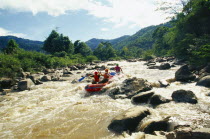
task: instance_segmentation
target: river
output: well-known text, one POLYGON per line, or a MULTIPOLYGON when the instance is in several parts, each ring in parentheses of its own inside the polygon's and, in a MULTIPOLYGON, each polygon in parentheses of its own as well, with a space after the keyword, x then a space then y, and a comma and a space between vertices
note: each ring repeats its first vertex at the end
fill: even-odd
MULTIPOLYGON (((86 79, 79 83, 71 83, 73 79, 79 79, 82 74, 74 74, 68 81, 46 82, 43 84, 35 86, 29 91, 25 91, 14 93, 10 93, 5 96, 6 100, 0 102, 0 138, 21 138, 19 139, 43 138, 80 139, 95 139, 102 138, 106 139, 119 138, 125 138, 122 136, 118 136, 108 130, 107 128, 113 118, 125 110, 134 106, 129 99, 120 99, 114 100, 106 93, 98 95, 87 95, 84 88, 87 84, 86 79)), ((198 98, 198 104, 189 104, 172 102, 160 105, 153 111, 157 111, 160 116, 171 116, 170 120, 180 124, 186 125, 187 124, 196 127, 210 127, 210 97, 207 97, 205 94, 210 92, 209 88, 197 86, 193 83, 183 84, 179 82, 173 82, 166 88, 152 88, 154 92, 170 99, 172 92, 179 89, 192 90, 198 98)), ((106 86, 108 88, 112 88, 120 85, 125 78, 134 77, 147 79, 150 82, 156 82, 162 79, 169 79, 174 78, 175 72, 180 67, 175 67, 168 70, 147 69, 143 62, 128 62, 122 61, 118 64, 123 68, 124 75, 121 79, 116 78, 113 82, 106 86)), ((114 62, 109 62, 104 64, 114 63, 114 62)), ((89 71, 80 71, 83 73, 89 71)), ((150 106, 144 105, 146 107, 150 106)))

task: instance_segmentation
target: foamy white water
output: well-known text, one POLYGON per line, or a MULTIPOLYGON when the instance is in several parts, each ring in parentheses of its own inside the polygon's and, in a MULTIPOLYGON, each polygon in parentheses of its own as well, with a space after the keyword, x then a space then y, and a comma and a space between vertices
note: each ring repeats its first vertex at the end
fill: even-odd
MULTIPOLYGON (((107 128, 112 118, 129 108, 134 107, 131 103, 129 99, 122 99, 113 100, 106 93, 98 95, 94 95, 88 96, 84 89, 84 88, 88 83, 84 81, 80 83, 71 84, 72 79, 79 79, 81 75, 74 75, 71 80, 59 82, 47 82, 41 85, 36 86, 30 91, 24 91, 16 93, 11 93, 5 97, 8 99, 0 102, 0 138, 47 138, 85 139, 112 138, 123 138, 110 132, 109 132, 107 128)), ((175 82, 166 88, 152 88, 154 92, 170 99, 173 91, 180 89, 190 90, 194 92, 198 98, 198 104, 195 105, 191 104, 177 103, 171 102, 167 104, 160 105, 153 111, 157 111, 162 116, 172 116, 171 120, 180 124, 188 124, 197 127, 210 127, 210 97, 205 96, 206 92, 210 92, 210 88, 195 86, 195 83, 185 84, 180 84, 179 82, 175 82)), ((129 77, 135 77, 147 79, 150 82, 157 82, 157 80, 174 78, 174 74, 178 67, 167 70, 147 69, 147 66, 142 65, 145 62, 136 62, 132 63, 124 62, 118 62, 123 69, 125 76, 120 79, 116 79, 110 84, 105 87, 112 88, 120 85, 123 80, 129 77)))

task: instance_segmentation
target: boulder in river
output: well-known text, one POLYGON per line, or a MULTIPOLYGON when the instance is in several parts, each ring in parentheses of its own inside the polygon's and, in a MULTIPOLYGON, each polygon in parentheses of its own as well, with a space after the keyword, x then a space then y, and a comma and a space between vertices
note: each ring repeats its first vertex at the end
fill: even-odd
POLYGON ((144 79, 140 78, 132 77, 134 78, 130 78, 123 81, 123 83, 120 88, 115 88, 111 90, 109 94, 112 98, 116 99, 116 95, 120 95, 124 94, 128 97, 126 98, 130 98, 139 93, 151 90, 152 88, 151 84, 144 79))
POLYGON ((182 66, 180 69, 177 70, 175 74, 175 78, 177 81, 181 81, 185 82, 194 80, 196 78, 195 75, 192 74, 189 69, 187 65, 182 66))
POLYGON ((149 103, 153 105, 153 106, 157 106, 157 105, 170 102, 170 100, 165 98, 164 97, 160 95, 154 94, 151 98, 149 103))
POLYGON ((171 132, 166 133, 166 135, 165 135, 167 139, 209 139, 210 135, 210 128, 206 128, 194 129, 194 130, 190 127, 181 127, 183 128, 179 128, 171 132))
POLYGON ((171 68, 170 64, 168 63, 162 63, 159 67, 160 70, 166 70, 171 68))
POLYGON ((153 134, 154 131, 170 131, 171 125, 169 122, 169 117, 168 117, 164 119, 156 120, 150 119, 145 121, 140 125, 138 130, 143 132, 147 134, 153 134))
POLYGON ((35 85, 32 81, 31 79, 27 79, 23 80, 22 79, 19 83, 18 81, 18 89, 22 91, 26 90, 30 90, 33 85, 35 85))
POLYGON ((15 83, 15 80, 14 80, 10 78, 2 78, 0 81, 0 90, 4 89, 8 89, 12 87, 15 83))
POLYGON ((172 94, 172 99, 176 102, 181 102, 195 104, 197 103, 197 98, 193 92, 188 90, 189 91, 183 90, 182 89, 180 90, 174 91, 172 94))
POLYGON ((144 92, 139 94, 138 94, 134 96, 133 96, 131 100, 132 100, 132 103, 137 104, 144 103, 148 103, 149 100, 154 93, 155 92, 144 92))
POLYGON ((40 79, 43 81, 51 81, 52 80, 51 76, 47 75, 45 75, 40 79))
POLYGON ((144 107, 136 107, 129 109, 116 117, 112 120, 108 127, 109 130, 120 134, 124 132, 125 131, 129 131, 127 132, 131 133, 136 131, 136 129, 141 121, 143 119, 149 115, 150 115, 150 113, 149 109, 148 109, 144 107))
POLYGON ((207 76, 206 76, 202 78, 198 81, 196 85, 205 86, 206 87, 210 87, 210 75, 209 75, 207 76))

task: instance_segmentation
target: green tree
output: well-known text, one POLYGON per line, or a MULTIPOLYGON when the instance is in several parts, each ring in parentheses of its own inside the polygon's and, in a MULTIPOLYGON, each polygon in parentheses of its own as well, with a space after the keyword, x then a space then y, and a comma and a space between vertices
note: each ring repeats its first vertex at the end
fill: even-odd
POLYGON ((58 34, 54 29, 49 36, 44 42, 44 44, 43 49, 48 52, 52 54, 56 53, 57 52, 61 52, 63 51, 69 54, 73 54, 74 50, 74 46, 72 42, 71 42, 67 36, 63 36, 63 34, 58 34))
POLYGON ((86 56, 92 55, 92 51, 90 47, 85 43, 83 42, 81 42, 78 40, 74 42, 75 54, 76 54, 80 53, 81 55, 86 56))
POLYGON ((17 53, 18 49, 19 51, 19 47, 18 44, 14 41, 16 40, 10 39, 12 40, 9 40, 7 45, 5 49, 4 50, 5 53, 8 54, 12 54, 17 53))

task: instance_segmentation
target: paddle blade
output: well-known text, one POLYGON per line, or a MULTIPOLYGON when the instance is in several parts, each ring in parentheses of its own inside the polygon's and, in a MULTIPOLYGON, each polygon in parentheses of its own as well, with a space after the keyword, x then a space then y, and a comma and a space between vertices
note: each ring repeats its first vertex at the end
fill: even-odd
POLYGON ((84 80, 86 76, 83 77, 78 80, 79 82, 83 80, 83 78, 84 80))
POLYGON ((110 72, 109 74, 113 76, 115 76, 116 72, 110 72))

